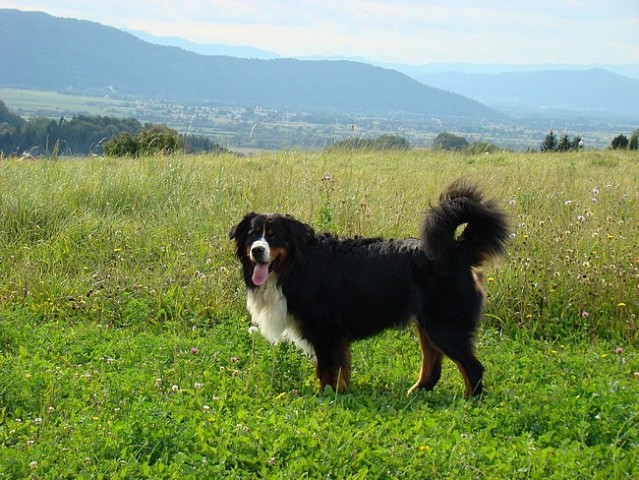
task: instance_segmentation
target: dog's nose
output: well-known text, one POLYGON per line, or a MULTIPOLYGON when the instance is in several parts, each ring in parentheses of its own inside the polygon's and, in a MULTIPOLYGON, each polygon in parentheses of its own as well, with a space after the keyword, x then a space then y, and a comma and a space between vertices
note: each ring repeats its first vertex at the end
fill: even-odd
POLYGON ((265 252, 265 248, 262 246, 256 246, 251 249, 251 253, 252 255, 257 257, 262 256, 265 252))

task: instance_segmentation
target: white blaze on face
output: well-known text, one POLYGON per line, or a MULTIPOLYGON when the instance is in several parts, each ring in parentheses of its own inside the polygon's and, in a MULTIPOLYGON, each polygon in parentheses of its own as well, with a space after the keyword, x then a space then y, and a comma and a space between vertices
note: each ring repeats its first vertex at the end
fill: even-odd
POLYGON ((253 263, 255 264, 252 279, 253 283, 257 286, 263 285, 267 280, 269 272, 269 265, 271 261, 270 256, 270 247, 264 236, 265 227, 261 238, 252 243, 249 250, 249 256, 253 263))

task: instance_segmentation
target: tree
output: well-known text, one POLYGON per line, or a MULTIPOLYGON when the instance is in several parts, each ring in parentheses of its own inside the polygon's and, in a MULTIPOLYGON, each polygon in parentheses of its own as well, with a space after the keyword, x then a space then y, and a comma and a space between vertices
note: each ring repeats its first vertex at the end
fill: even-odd
POLYGON ((141 131, 143 127, 141 123, 134 119, 121 119, 103 116, 95 116, 80 115, 72 117, 72 120, 66 122, 62 136, 69 148, 73 154, 99 154, 103 152, 103 143, 108 140, 125 132, 131 135, 135 135, 141 131))
POLYGON ((19 144, 17 137, 19 133, 26 123, 26 121, 19 116, 13 113, 7 108, 5 103, 0 100, 0 159, 3 154, 17 153, 16 151, 19 144))
POLYGON ((137 156, 139 149, 137 142, 127 131, 118 137, 113 137, 103 144, 103 149, 106 156, 137 156))
POLYGON ((636 129, 631 136, 629 143, 627 147, 630 150, 638 150, 639 148, 639 129, 636 129))
POLYGON ((200 152, 210 152, 219 153, 229 151, 205 137, 197 135, 179 135, 176 131, 165 126, 159 126, 149 123, 143 124, 133 118, 117 118, 105 116, 78 115, 69 120, 61 118, 57 121, 39 117, 33 117, 27 121, 10 111, 0 99, 0 150, 3 155, 20 154, 25 151, 35 154, 51 155, 55 157, 67 154, 80 155, 104 153, 109 156, 136 156, 140 154, 172 153, 189 146, 187 153, 200 152))
POLYGON ((571 148, 571 143, 567 134, 563 134, 565 135, 562 135, 557 145, 557 150, 561 152, 569 151, 571 148))
POLYGON ((395 135, 385 134, 379 137, 376 141, 378 145, 378 149, 385 150, 408 150, 410 147, 408 140, 403 137, 395 135))
POLYGON ((583 148, 583 142, 581 136, 578 135, 572 138, 570 149, 571 147, 571 150, 578 150, 583 148))
POLYGON ((223 153, 229 153, 229 150, 206 137, 201 135, 180 135, 180 144, 184 146, 186 153, 200 153, 204 152, 223 153))
POLYGON ((178 133, 174 130, 165 126, 155 126, 142 131, 136 136, 136 140, 139 150, 139 154, 152 155, 158 153, 165 155, 177 152, 180 148, 180 138, 178 133))
POLYGON ((611 141, 611 145, 612 149, 626 149, 628 146, 629 142, 628 138, 625 135, 621 134, 617 136, 611 141))
POLYGON ((558 140, 552 129, 550 132, 546 136, 542 142, 540 148, 542 152, 550 152, 558 150, 558 140))
POLYGON ((460 151, 465 149, 468 145, 468 141, 463 137, 459 136, 449 133, 439 133, 433 141, 433 147, 437 149, 448 150, 453 150, 460 151))
POLYGON ((24 126, 26 122, 22 117, 10 111, 4 102, 0 99, 0 125, 5 125, 9 128, 14 129, 24 126))
POLYGON ((176 131, 165 126, 150 126, 138 133, 134 138, 127 131, 118 137, 113 137, 104 144, 104 151, 107 156, 132 156, 162 154, 168 154, 178 152, 180 143, 180 137, 176 131))

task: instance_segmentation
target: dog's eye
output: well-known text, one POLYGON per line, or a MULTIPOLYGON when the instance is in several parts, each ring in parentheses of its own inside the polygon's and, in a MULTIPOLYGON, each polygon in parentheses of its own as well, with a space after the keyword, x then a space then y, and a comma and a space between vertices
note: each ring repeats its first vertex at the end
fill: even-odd
POLYGON ((272 238, 274 235, 274 231, 271 229, 267 229, 266 231, 266 235, 268 238, 272 238))

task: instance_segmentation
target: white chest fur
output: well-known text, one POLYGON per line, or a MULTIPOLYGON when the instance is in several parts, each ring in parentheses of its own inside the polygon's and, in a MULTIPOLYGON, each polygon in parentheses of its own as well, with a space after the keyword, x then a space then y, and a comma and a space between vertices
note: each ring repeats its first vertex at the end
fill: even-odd
POLYGON ((265 284, 255 289, 249 289, 247 296, 247 308, 251 316, 251 322, 259 328, 261 333, 269 342, 276 344, 282 339, 290 340, 310 357, 315 357, 314 348, 304 339, 300 335, 298 322, 288 312, 286 298, 278 285, 275 277, 271 276, 265 284))

